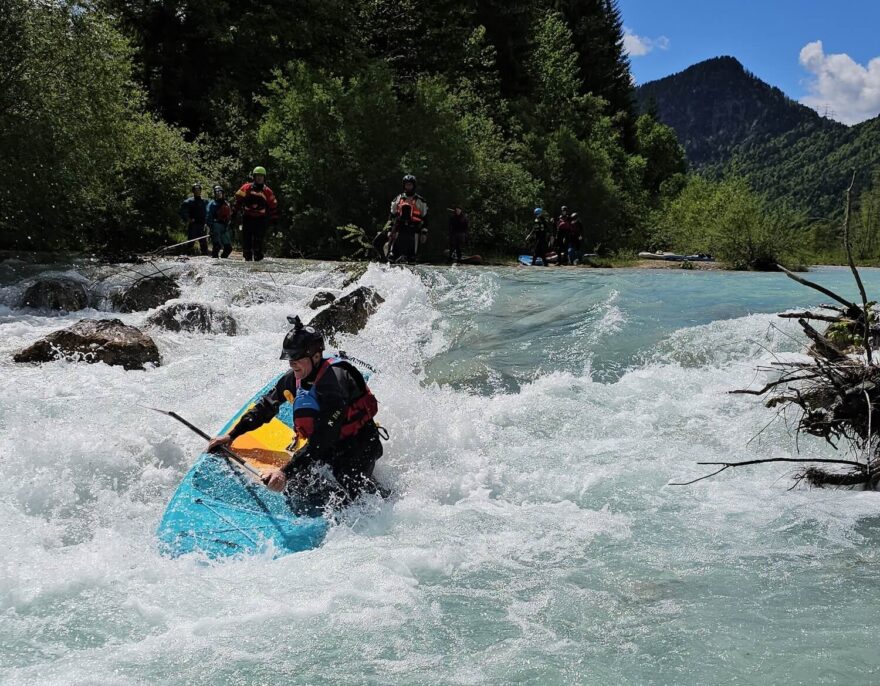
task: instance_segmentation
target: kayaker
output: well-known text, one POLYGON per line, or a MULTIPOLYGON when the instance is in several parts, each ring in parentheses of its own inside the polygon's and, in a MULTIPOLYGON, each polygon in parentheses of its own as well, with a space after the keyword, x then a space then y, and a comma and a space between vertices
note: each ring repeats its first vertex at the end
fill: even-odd
POLYGON ((563 206, 559 217, 556 222, 556 233, 554 243, 554 247, 557 254, 557 266, 562 266, 568 262, 568 251, 570 247, 570 240, 572 231, 571 222, 571 218, 568 206, 563 206))
POLYGON ((584 227, 582 221, 579 217, 578 213, 574 212, 571 216, 571 230, 568 252, 569 264, 580 264, 583 243, 584 227))
POLYGON ((323 358, 324 339, 313 327, 304 326, 298 317, 288 318, 294 327, 285 336, 280 359, 289 361, 290 371, 242 417, 227 435, 214 438, 208 445, 208 452, 229 444, 236 438, 268 422, 277 415, 282 404, 287 400, 293 401, 293 418, 296 435, 309 439, 306 447, 297 452, 286 465, 264 475, 263 481, 270 490, 281 492, 290 484, 291 489, 304 494, 338 491, 344 501, 350 501, 363 492, 376 492, 379 488, 372 477, 375 464, 383 452, 378 428, 373 419, 378 410, 378 403, 359 370, 343 358, 323 358), (329 466, 338 486, 328 483, 314 468, 329 466))
POLYGON ((276 221, 278 217, 278 202, 272 190, 266 183, 266 168, 257 165, 252 172, 252 181, 244 183, 236 193, 233 211, 237 216, 240 212, 243 216, 242 223, 242 248, 243 256, 246 261, 261 261, 264 256, 263 249, 264 239, 270 222, 276 221))
POLYGON ((455 206, 449 219, 448 227, 449 249, 449 260, 455 262, 461 262, 463 247, 467 243, 469 231, 469 219, 460 206, 455 206))
POLYGON ((207 208, 207 225, 210 229, 213 258, 227 258, 232 250, 231 231, 232 207, 225 198, 225 193, 223 187, 216 184, 213 189, 213 198, 207 208))
POLYGON ((202 197, 202 184, 196 181, 191 187, 192 195, 182 202, 178 212, 181 219, 186 225, 188 240, 197 242, 200 247, 202 255, 207 255, 208 248, 206 218, 208 201, 202 197), (197 241, 194 239, 202 239, 197 241))
POLYGON ((388 257, 389 261, 393 262, 404 261, 415 262, 420 245, 427 241, 428 231, 427 224, 428 206, 425 198, 416 192, 416 176, 407 173, 403 178, 403 191, 392 201, 390 210, 391 234, 389 238, 390 246, 388 257))
POLYGON ((534 209, 534 222, 533 227, 526 239, 527 243, 533 242, 532 259, 531 263, 533 266, 537 264, 537 259, 541 259, 542 266, 547 266, 548 240, 552 224, 544 214, 543 209, 539 207, 534 209))

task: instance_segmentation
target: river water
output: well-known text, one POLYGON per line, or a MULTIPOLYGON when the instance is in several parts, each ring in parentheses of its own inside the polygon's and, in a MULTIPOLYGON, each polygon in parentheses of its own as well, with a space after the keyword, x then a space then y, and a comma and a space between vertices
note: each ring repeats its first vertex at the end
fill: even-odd
MULTIPOLYGON (((779 275, 710 272, 513 268, 392 268, 373 265, 358 283, 375 286, 386 299, 360 336, 343 338, 341 347, 380 369, 372 383, 390 439, 376 473, 396 494, 387 502, 367 501, 342 514, 319 549, 272 560, 270 555, 212 563, 196 558, 169 560, 158 554, 153 535, 166 503, 203 443, 167 418, 139 408, 138 403, 173 409, 213 432, 282 365, 277 356, 288 314, 312 315, 305 305, 317 289, 342 290, 345 275, 324 264, 271 261, 253 265, 196 260, 168 265, 181 273, 182 297, 228 309, 243 331, 235 337, 154 332, 163 366, 143 371, 61 361, 40 366, 15 365, 10 354, 39 336, 83 317, 109 316, 96 308, 64 316, 14 308, 24 278, 46 269, 96 278, 109 270, 86 264, 43 267, 0 263, 0 541, 0 683, 9 684, 860 684, 880 680, 876 632, 880 603, 880 493, 791 487, 794 468, 777 464, 737 469, 685 488, 666 485, 709 472, 696 462, 794 455, 797 445, 790 427, 753 397, 726 394, 729 389, 765 384, 771 361, 795 357, 805 344, 797 325, 772 313, 822 302, 821 296, 779 275)), ((825 267, 812 277, 854 298, 849 272, 825 267)), ((819 441, 800 439, 802 455, 833 458, 838 454, 819 441)), ((880 271, 863 270, 869 292, 880 292, 880 271)), ((145 314, 112 315, 138 325, 145 314)))

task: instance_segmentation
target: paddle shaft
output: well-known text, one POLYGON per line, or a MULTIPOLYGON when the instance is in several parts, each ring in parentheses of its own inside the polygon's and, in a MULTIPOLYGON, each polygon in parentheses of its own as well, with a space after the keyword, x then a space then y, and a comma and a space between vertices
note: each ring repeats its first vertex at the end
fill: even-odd
MULTIPOLYGON (((262 480, 262 474, 250 465, 242 458, 226 446, 221 446, 220 449, 226 457, 233 460, 257 477, 262 480)), ((158 410, 175 419, 205 439, 211 441, 212 437, 173 411, 158 410)))

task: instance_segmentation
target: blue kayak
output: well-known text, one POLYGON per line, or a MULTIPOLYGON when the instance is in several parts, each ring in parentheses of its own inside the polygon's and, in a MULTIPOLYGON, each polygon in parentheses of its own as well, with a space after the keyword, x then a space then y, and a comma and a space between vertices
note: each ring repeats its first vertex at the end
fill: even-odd
MULTIPOLYGON (((532 266, 532 255, 519 255, 519 262, 524 265, 528 266, 532 266)), ((535 259, 535 266, 544 266, 543 260, 540 256, 535 259)))
MULTIPOLYGON (((210 558, 269 553, 274 557, 315 548, 321 544, 330 525, 322 510, 307 502, 298 502, 295 496, 270 491, 248 472, 219 455, 202 453, 186 475, 169 502, 157 531, 161 551, 172 558, 197 551, 210 558)), ((274 419, 256 430, 238 437, 231 448, 252 467, 262 472, 280 467, 290 459, 286 450, 293 436, 293 410, 291 402, 285 402, 274 419)), ((267 384, 227 422, 219 434, 226 434, 244 413, 277 382, 280 375, 267 384)))

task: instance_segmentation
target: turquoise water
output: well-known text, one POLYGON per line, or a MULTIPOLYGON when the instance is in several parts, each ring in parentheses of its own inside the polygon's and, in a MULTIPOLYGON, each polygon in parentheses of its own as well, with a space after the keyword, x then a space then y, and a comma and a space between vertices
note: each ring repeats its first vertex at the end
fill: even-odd
MULTIPOLYGON (((318 263, 219 264, 197 260, 171 266, 181 272, 182 297, 229 309, 243 330, 238 337, 154 333, 164 365, 144 372, 62 362, 32 368, 12 364, 10 353, 46 332, 85 316, 105 316, 100 286, 92 310, 61 316, 13 308, 24 273, 6 264, 0 272, 0 483, 0 533, 8 551, 0 563, 0 679, 1 683, 162 684, 486 684, 875 683, 880 675, 875 638, 880 599, 880 498, 876 493, 790 489, 795 469, 778 464, 734 470, 683 489, 667 483, 708 473, 695 462, 794 455, 797 447, 789 426, 751 396, 730 396, 727 390, 766 383, 769 363, 798 356, 805 342, 796 324, 773 313, 818 304, 823 298, 780 275, 671 271, 503 268, 371 268, 359 283, 375 286, 387 300, 360 336, 341 340, 341 347, 380 368, 372 384, 392 439, 377 473, 397 494, 390 502, 369 501, 345 513, 318 550, 273 560, 269 555, 210 565, 199 559, 168 560, 158 555, 153 534, 165 504, 201 446, 197 439, 135 403, 171 408, 212 431, 251 393, 278 370, 277 350, 289 313, 311 314, 305 305, 317 288, 341 289, 344 275, 318 263)), ((846 270, 825 268, 811 277, 852 297, 857 293, 846 270)), ((801 438, 802 455, 837 457, 827 444, 801 438)), ((122 278, 90 264, 66 267, 90 278, 122 278)), ((880 292, 880 271, 863 271, 869 293, 880 292)), ((144 314, 114 315, 138 325, 144 314)))

